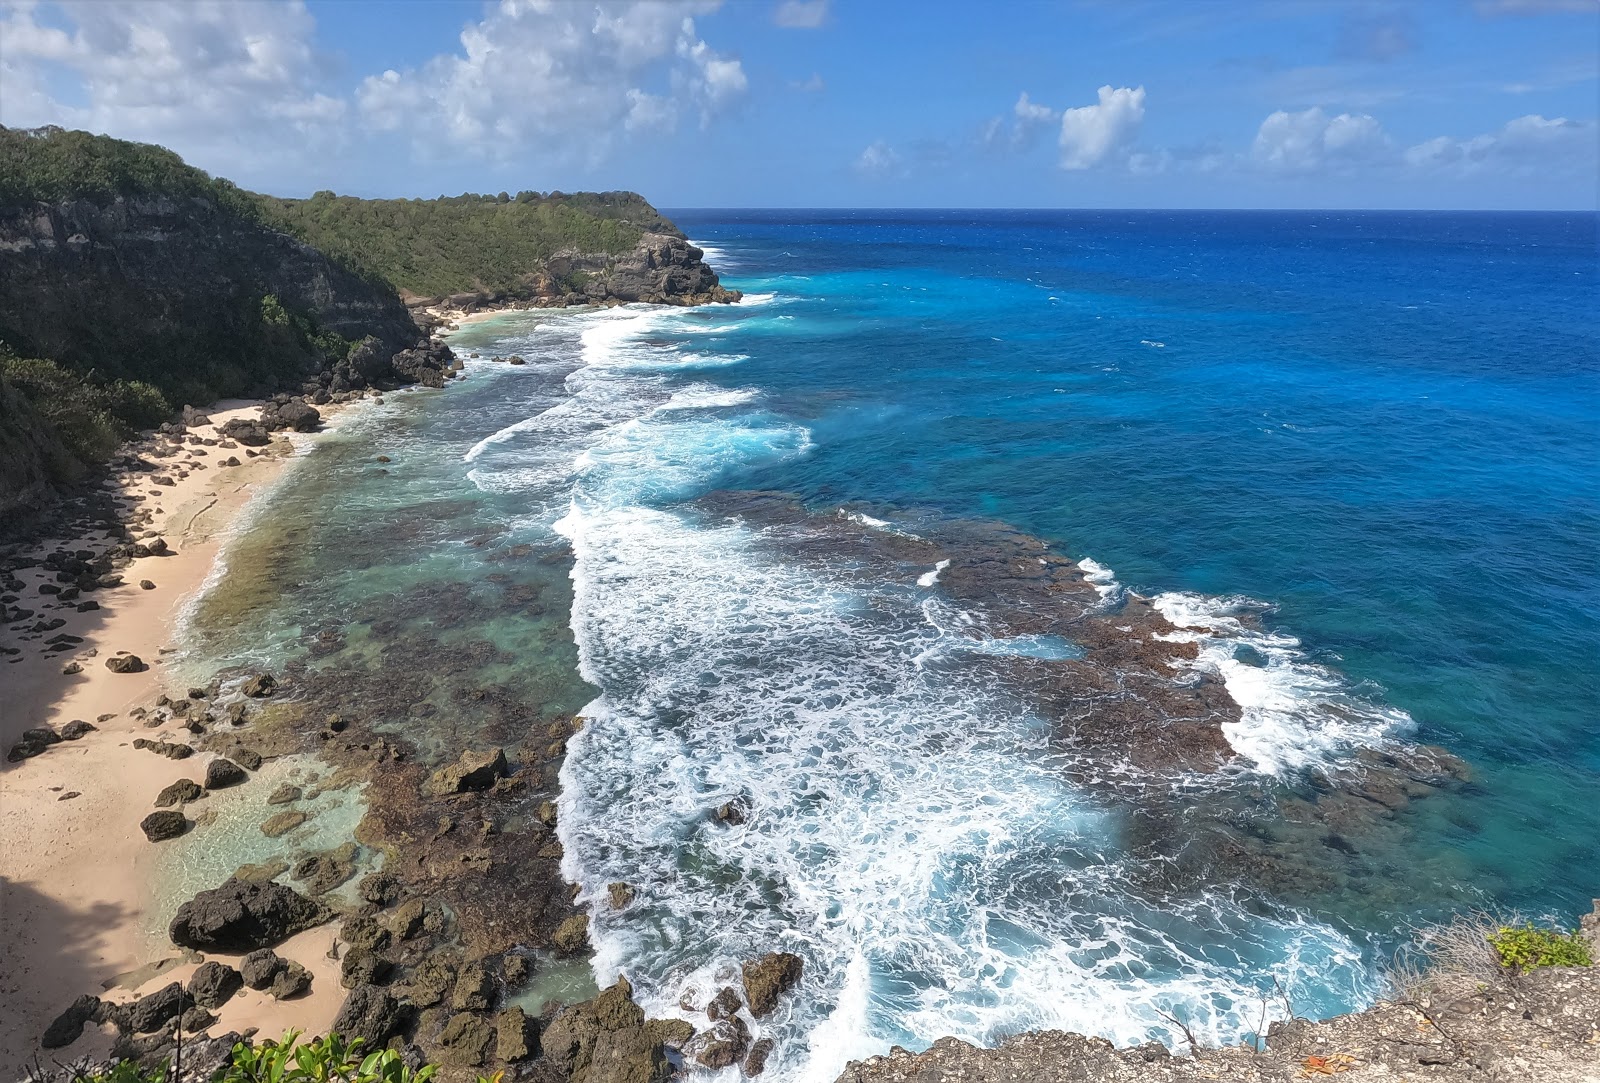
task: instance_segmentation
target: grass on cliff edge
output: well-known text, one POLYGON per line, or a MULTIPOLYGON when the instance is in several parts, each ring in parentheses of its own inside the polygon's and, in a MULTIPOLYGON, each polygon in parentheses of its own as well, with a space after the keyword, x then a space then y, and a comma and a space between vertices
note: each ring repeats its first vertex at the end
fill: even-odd
POLYGON ((1535 924, 1519 916, 1503 917, 1476 912, 1460 915, 1448 922, 1420 928, 1411 946, 1399 953, 1384 975, 1391 996, 1403 1000, 1421 1000, 1433 995, 1451 999, 1497 983, 1509 974, 1523 974, 1548 966, 1593 966, 1593 949, 1580 931, 1535 924))

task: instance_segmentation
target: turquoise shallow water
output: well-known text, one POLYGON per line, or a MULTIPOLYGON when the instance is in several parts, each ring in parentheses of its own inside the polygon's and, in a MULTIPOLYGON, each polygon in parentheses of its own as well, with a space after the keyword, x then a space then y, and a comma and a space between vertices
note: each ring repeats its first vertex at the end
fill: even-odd
POLYGON ((511 314, 463 329, 452 342, 464 354, 521 354, 525 367, 470 360, 464 385, 394 397, 306 459, 275 504, 272 572, 290 587, 208 620, 206 650, 306 659, 309 634, 339 628, 338 663, 383 666, 424 640, 454 650, 461 672, 440 675, 436 705, 393 723, 424 750, 505 737, 508 722, 454 694, 461 681, 493 680, 552 717, 579 709, 590 719, 562 771, 565 870, 596 903, 613 879, 636 885, 641 901, 623 916, 596 906, 597 978, 625 970, 656 1012, 712 994, 738 960, 780 944, 807 959, 804 992, 757 1029, 781 1039, 772 1070, 781 1079, 831 1079, 846 1058, 955 1033, 980 1042, 1035 1025, 1093 1031, 1123 1042, 1176 1038, 1163 1012, 1222 1042, 1251 1033, 1274 979, 1311 1015, 1348 1009, 1376 994, 1375 968, 1410 924, 1465 906, 1518 908, 1571 921, 1600 886, 1596 527, 1600 527, 1594 215, 680 214, 679 220, 747 301, 738 307, 511 314), (1084 784, 1037 699, 956 655, 1062 664, 1080 653, 1066 628, 1026 639, 985 636, 984 614, 951 606, 937 567, 891 568, 849 556, 847 531, 946 538, 941 521, 977 516, 1018 526, 1092 571, 1114 606, 1121 586, 1155 598, 1245 710, 1227 736, 1243 758, 1226 780, 1177 781, 1163 799, 1084 784), (1469 761, 1474 777, 1331 841, 1296 828, 1292 811, 1372 748, 1438 743, 1469 761), (734 490, 792 493, 811 518, 773 517, 734 490), (707 810, 734 799, 751 815, 732 831, 707 822, 707 810), (1242 845, 1193 860, 1188 842, 1215 834, 1242 845), (1217 853, 1268 855, 1273 876, 1217 853))

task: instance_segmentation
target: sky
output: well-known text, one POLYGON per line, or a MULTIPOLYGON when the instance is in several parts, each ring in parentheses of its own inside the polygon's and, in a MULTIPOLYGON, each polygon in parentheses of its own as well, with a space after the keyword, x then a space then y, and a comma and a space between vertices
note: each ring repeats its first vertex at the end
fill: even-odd
POLYGON ((1036 207, 1594 209, 1600 202, 1600 0, 990 0, 642 0, 177 0, 0 0, 0 123, 20 128, 54 123, 169 146, 195 165, 258 191, 300 197, 324 188, 362 196, 423 197, 472 191, 633 189, 661 207, 1036 207))

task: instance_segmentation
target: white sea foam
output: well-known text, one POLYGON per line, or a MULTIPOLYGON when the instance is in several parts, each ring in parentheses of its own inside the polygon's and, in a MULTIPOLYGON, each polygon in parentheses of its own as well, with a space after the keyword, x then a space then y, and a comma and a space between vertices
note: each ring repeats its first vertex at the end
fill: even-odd
POLYGON ((1078 566, 1085 574, 1086 581, 1090 583, 1103 600, 1120 594, 1123 590, 1115 577, 1113 570, 1088 557, 1079 561, 1078 566))
POLYGON ((1356 693, 1338 674, 1309 660, 1294 637, 1263 631, 1239 619, 1245 614, 1261 614, 1269 608, 1247 597, 1218 598, 1174 591, 1156 596, 1151 602, 1168 620, 1182 630, 1165 638, 1198 644, 1199 654, 1191 666, 1217 674, 1241 709, 1240 721, 1222 726, 1230 745, 1264 772, 1277 774, 1316 765, 1341 763, 1352 748, 1375 746, 1412 727, 1412 720, 1403 710, 1371 701, 1356 693))
POLYGON ((917 581, 918 586, 924 588, 931 588, 937 584, 940 574, 950 563, 950 559, 942 559, 935 564, 934 568, 920 576, 917 581))

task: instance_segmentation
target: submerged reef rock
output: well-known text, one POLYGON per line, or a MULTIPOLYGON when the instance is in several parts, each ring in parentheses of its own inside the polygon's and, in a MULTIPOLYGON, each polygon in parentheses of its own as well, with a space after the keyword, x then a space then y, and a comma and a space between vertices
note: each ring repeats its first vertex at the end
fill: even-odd
POLYGON ((231 879, 217 888, 203 891, 180 906, 169 927, 169 935, 175 944, 200 950, 232 952, 249 952, 259 948, 276 946, 291 936, 330 920, 333 912, 289 887, 274 882, 247 883, 231 879))

